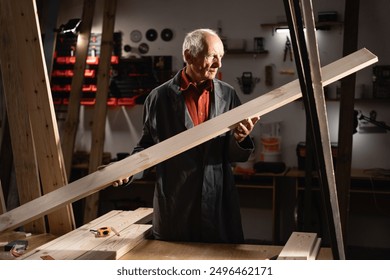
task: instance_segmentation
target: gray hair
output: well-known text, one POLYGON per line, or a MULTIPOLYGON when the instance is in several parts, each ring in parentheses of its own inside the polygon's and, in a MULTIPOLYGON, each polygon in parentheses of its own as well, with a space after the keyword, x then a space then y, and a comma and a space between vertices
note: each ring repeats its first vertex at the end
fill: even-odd
POLYGON ((182 49, 182 53, 184 61, 187 62, 185 56, 185 51, 188 50, 190 54, 194 57, 195 57, 204 50, 205 43, 204 45, 205 40, 204 39, 207 34, 210 34, 219 37, 215 30, 209 29, 203 28, 205 29, 197 29, 189 33, 185 36, 182 49))

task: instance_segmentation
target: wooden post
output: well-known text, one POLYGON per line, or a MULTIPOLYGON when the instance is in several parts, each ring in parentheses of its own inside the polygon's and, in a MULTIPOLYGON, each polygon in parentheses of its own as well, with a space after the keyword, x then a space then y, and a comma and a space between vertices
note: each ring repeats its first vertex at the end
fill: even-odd
MULTIPOLYGON (((61 149, 59 136, 52 99, 49 80, 43 54, 43 50, 40 31, 38 24, 35 2, 34 0, 21 0, 17 1, 9 0, 5 0, 1 2, 7 5, 7 9, 3 12, 13 16, 13 24, 15 31, 13 35, 16 38, 17 46, 12 50, 17 52, 20 60, 19 69, 21 73, 23 90, 24 95, 19 98, 25 98, 28 103, 28 111, 32 128, 43 192, 47 194, 67 184, 67 179, 61 149)), ((51 233, 60 235, 70 231, 75 228, 72 206, 69 204, 48 215, 49 229, 51 233)))
POLYGON ((315 24, 311 0, 285 0, 285 6, 291 33, 296 64, 303 95, 306 112, 313 137, 313 146, 316 152, 316 159, 320 184, 320 188, 324 203, 327 224, 328 226, 334 258, 339 259, 345 259, 345 255, 342 234, 335 179, 334 174, 332 156, 324 95, 317 42, 315 32, 315 24), (303 31, 303 26, 301 12, 301 8, 306 27, 306 38, 303 31))
MULTIPOLYGON (((107 109, 107 101, 109 89, 110 70, 113 45, 113 38, 117 0, 105 0, 104 5, 104 10, 102 36, 100 58, 99 66, 97 76, 97 85, 96 102, 94 108, 91 143, 91 148, 89 162, 89 173, 94 173, 102 163, 103 152, 104 148, 105 128, 107 109)), ((84 223, 87 223, 97 217, 99 197, 99 193, 96 193, 86 198, 85 202, 84 217, 84 223)))
POLYGON ((52 72, 53 59, 54 55, 56 40, 56 34, 54 28, 57 24, 58 13, 60 4, 60 0, 52 0, 50 1, 40 1, 42 10, 43 10, 39 16, 41 28, 42 26, 44 30, 41 31, 44 33, 44 50, 46 66, 48 70, 48 74, 52 72))
MULTIPOLYGON (((1 66, 4 84, 4 97, 7 109, 10 134, 11 138, 17 189, 19 196, 19 203, 23 204, 36 198, 41 196, 41 189, 35 150, 28 111, 28 106, 24 97, 23 99, 23 83, 19 68, 20 63, 19 59, 19 55, 17 51, 18 45, 14 37, 15 32, 19 32, 14 27, 14 20, 12 14, 8 13, 9 9, 5 0, 0 3, 0 32, 1 36, 0 45, 0 56, 1 66)), ((44 219, 41 218, 25 226, 25 230, 29 232, 38 233, 44 233, 46 230, 44 219)))
MULTIPOLYGON (((114 181, 128 177, 138 173, 159 163, 231 130, 235 128, 239 122, 244 119, 256 116, 261 116, 294 101, 302 96, 298 81, 293 81, 266 94, 262 95, 210 120, 174 136, 147 149, 107 166, 103 169, 97 171, 67 185, 8 212, 0 216, 0 232, 23 224, 37 217, 53 211, 66 204, 76 201, 111 185, 114 181)), ((366 49, 363 49, 322 68, 323 87, 376 62, 378 58, 366 49)))
POLYGON ((80 33, 77 40, 76 53, 76 61, 73 69, 74 73, 72 80, 68 109, 65 122, 64 122, 61 141, 62 141, 62 146, 67 177, 70 178, 71 173, 72 161, 74 151, 74 147, 79 121, 80 103, 84 78, 84 74, 87 56, 92 24, 95 8, 95 4, 96 0, 84 0, 80 29, 80 33))
POLYGON ((8 194, 10 182, 10 177, 13 167, 13 159, 9 127, 4 96, 4 92, 3 87, 1 71, 1 65, 0 67, 0 109, 2 113, 0 123, 0 179, 2 182, 3 187, 4 185, 3 194, 5 201, 8 194))
MULTIPOLYGON (((341 223, 343 228, 344 238, 345 242, 347 239, 347 227, 349 208, 349 195, 351 179, 351 166, 353 141, 354 119, 354 102, 356 75, 354 74, 341 80, 341 89, 339 119, 338 144, 338 149, 336 171, 336 177, 339 196, 341 223)), ((357 49, 359 14, 359 0, 346 0, 345 4, 344 29, 344 37, 343 54, 346 55, 353 52, 357 49)))
POLYGON ((6 212, 6 207, 4 195, 2 186, 1 181, 0 179, 0 214, 2 214, 6 212))

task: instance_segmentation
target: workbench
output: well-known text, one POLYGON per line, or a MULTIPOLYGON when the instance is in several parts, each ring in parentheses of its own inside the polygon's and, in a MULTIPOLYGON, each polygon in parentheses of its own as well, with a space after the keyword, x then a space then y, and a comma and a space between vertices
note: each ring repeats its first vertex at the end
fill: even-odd
MULTIPOLYGON (((250 244, 226 244, 166 242, 151 239, 151 223, 153 208, 139 208, 133 211, 126 211, 114 210, 68 233, 58 237, 48 234, 29 235, 22 232, 10 231, 0 234, 0 242, 8 242, 16 240, 28 240, 28 248, 18 256, 12 255, 9 251, 5 252, 1 249, 0 259, 37 260, 87 260, 136 259, 140 260, 157 259, 178 260, 192 259, 205 260, 226 259, 241 260, 271 259, 278 255, 283 247, 277 246, 250 244), (96 235, 95 230, 103 227, 110 230, 102 236, 96 235)), ((322 248, 319 253, 318 259, 332 259, 332 254, 330 248, 322 248)))
MULTIPOLYGON (((216 260, 220 259, 231 260, 254 260, 271 259, 278 255, 284 246, 246 244, 226 244, 190 243, 169 242, 154 240, 144 240, 120 259, 127 260, 146 260, 150 259, 167 260, 216 260)), ((317 259, 322 260, 332 260, 332 253, 330 248, 321 248, 318 255, 317 259)))
MULTIPOLYGON (((170 242, 147 239, 144 239, 135 247, 121 257, 120 260, 216 260, 220 259, 229 260, 254 260, 271 259, 279 254, 284 246, 245 244, 224 244, 188 243, 170 242)), ((40 234, 27 237, 21 232, 10 231, 0 235, 0 242, 19 239, 25 239, 29 241, 28 253, 34 250, 40 246, 57 238, 50 234, 40 234)), ((322 260, 332 260, 332 253, 330 248, 321 248, 318 255, 317 259, 322 260)), ((0 251, 0 260, 6 260, 17 259, 8 252, 0 251)))
MULTIPOLYGON (((297 220, 297 211, 302 209, 305 185, 305 171, 294 167, 290 167, 281 173, 241 173, 235 172, 235 179, 240 197, 241 209, 249 209, 249 213, 254 210, 265 211, 271 215, 271 225, 264 230, 268 233, 257 237, 257 231, 250 236, 248 242, 277 245, 282 245, 286 242, 292 231, 299 230, 298 226, 301 221, 297 220)), ((382 174, 377 169, 352 169, 351 174, 350 199, 350 214, 364 211, 373 212, 375 207, 372 197, 375 196, 377 204, 383 209, 390 209, 388 202, 390 191, 390 177, 382 174)), ((101 191, 100 202, 100 208, 103 214, 113 209, 122 209, 127 210, 139 207, 153 207, 153 194, 155 183, 155 175, 152 171, 147 177, 141 180, 134 181, 130 187, 124 188, 118 188, 110 187, 101 191)), ((321 204, 318 179, 313 173, 312 200, 314 208, 312 212, 318 223, 322 222, 319 216, 321 204)), ((259 221, 257 228, 261 227, 263 223, 259 221)), ((256 219, 251 217, 250 221, 256 219)))

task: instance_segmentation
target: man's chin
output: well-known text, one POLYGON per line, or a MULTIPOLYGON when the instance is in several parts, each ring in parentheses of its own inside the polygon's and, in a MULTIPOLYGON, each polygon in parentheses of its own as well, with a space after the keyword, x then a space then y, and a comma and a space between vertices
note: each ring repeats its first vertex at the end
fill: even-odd
POLYGON ((214 79, 216 76, 218 71, 208 71, 206 76, 207 76, 208 79, 214 79))

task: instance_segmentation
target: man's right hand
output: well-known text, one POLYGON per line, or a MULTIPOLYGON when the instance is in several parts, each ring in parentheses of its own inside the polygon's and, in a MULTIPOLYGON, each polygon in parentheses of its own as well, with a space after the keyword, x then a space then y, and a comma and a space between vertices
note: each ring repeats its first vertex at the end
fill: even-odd
MULTIPOLYGON (((116 187, 126 184, 130 181, 130 177, 126 177, 128 178, 120 179, 119 179, 113 182, 112 185, 112 186, 116 187)), ((97 170, 101 170, 108 166, 109 165, 113 163, 109 163, 108 165, 102 165, 97 168, 97 170)))
POLYGON ((119 179, 114 182, 113 182, 112 186, 117 187, 128 183, 130 179, 128 176, 127 178, 121 179, 119 179))

